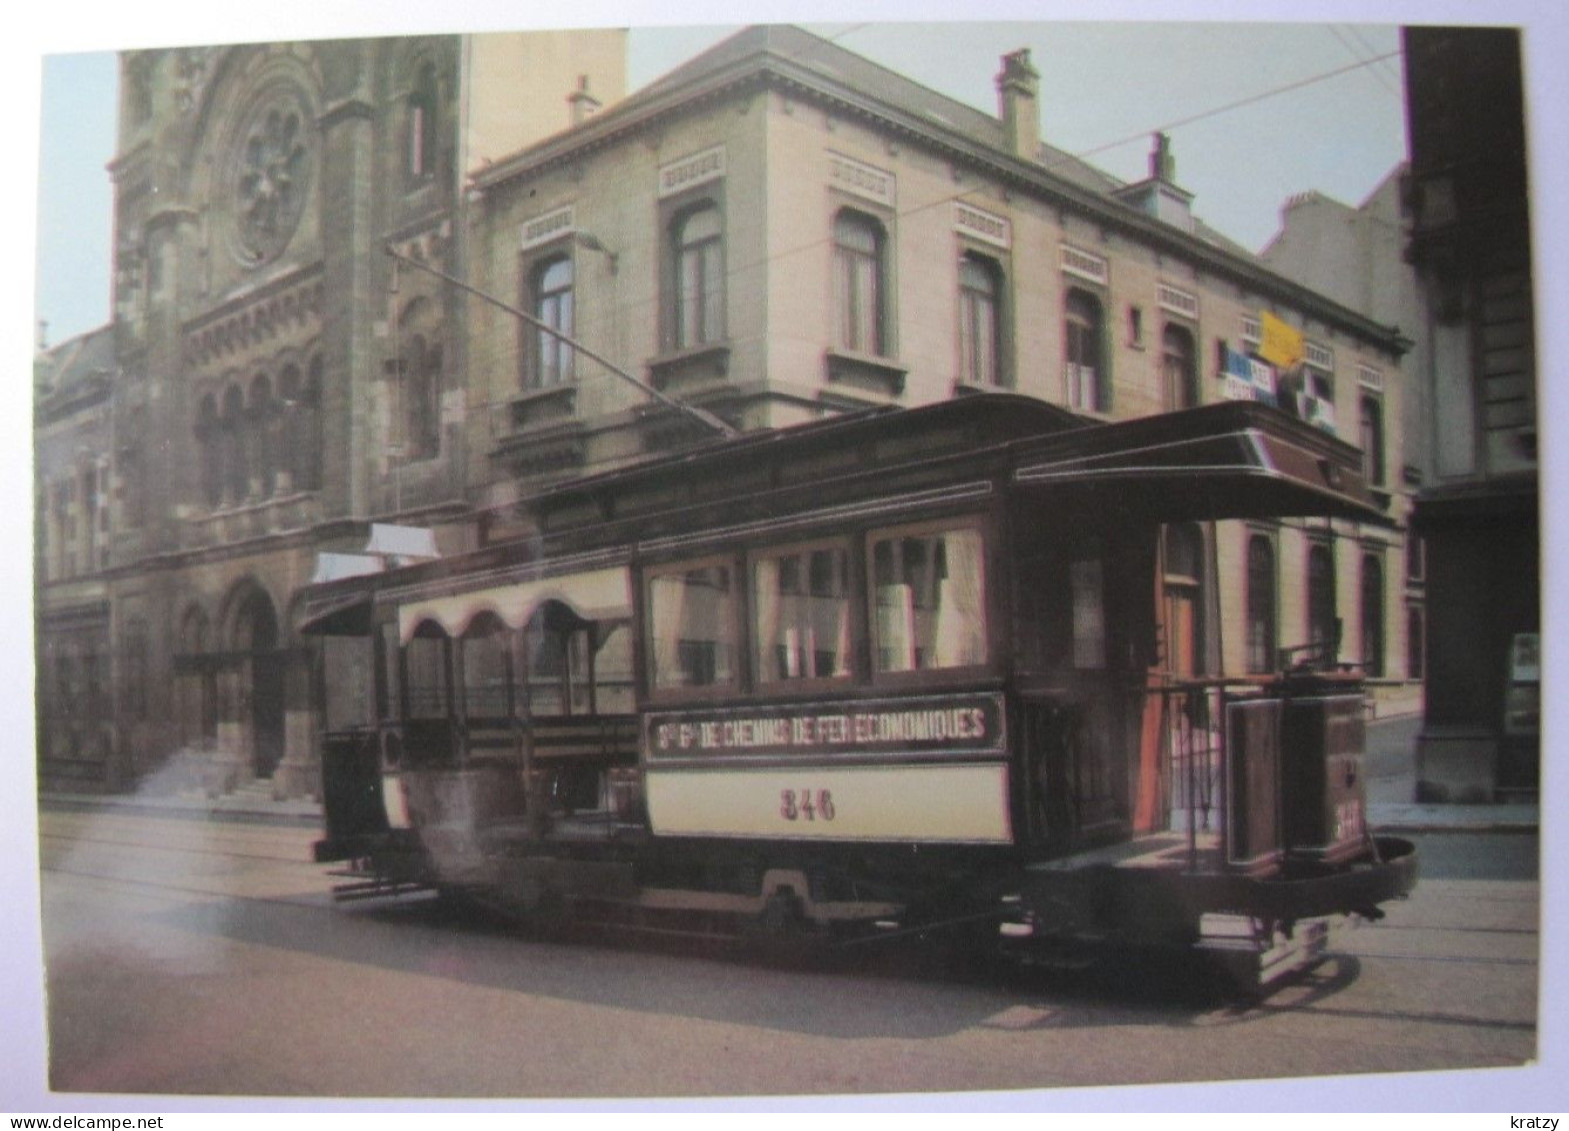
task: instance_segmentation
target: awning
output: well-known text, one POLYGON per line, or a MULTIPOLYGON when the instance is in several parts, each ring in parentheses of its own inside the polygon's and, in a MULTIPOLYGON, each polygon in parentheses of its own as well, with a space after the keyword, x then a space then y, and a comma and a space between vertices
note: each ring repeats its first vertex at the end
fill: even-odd
POLYGON ((618 620, 631 616, 631 582, 629 569, 624 566, 593 571, 527 580, 467 592, 416 599, 399 607, 398 614, 401 641, 408 642, 422 623, 433 622, 451 637, 461 636, 480 613, 492 612, 513 629, 523 629, 543 602, 559 601, 586 620, 618 620))
POLYGON ((1312 516, 1335 517, 1388 526, 1393 520, 1376 506, 1365 482, 1359 450, 1294 418, 1260 405, 1235 403, 1075 430, 1023 450, 1013 477, 1022 485, 1038 485, 1069 503, 1106 508, 1158 522, 1312 516))
POLYGON ((308 599, 302 611, 301 618, 297 623, 296 630, 300 635, 369 635, 372 623, 372 598, 368 592, 357 591, 326 598, 308 599))

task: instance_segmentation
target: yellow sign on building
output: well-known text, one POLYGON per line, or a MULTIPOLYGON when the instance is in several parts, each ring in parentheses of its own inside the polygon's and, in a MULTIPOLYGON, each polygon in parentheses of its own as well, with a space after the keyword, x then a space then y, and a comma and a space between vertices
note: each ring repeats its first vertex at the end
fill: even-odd
POLYGON ((1300 332, 1269 312, 1263 311, 1260 317, 1262 339, 1258 354, 1261 359, 1284 370, 1295 367, 1304 357, 1304 339, 1300 332))

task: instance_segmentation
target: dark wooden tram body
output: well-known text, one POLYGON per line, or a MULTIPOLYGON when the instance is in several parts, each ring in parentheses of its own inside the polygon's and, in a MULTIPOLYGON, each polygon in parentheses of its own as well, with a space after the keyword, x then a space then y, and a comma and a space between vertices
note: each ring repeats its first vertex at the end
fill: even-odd
POLYGON ((1192 677, 1175 658, 1174 604, 1163 591, 1162 532, 1170 523, 1312 515, 1383 521, 1368 503, 1356 450, 1270 408, 1238 403, 1107 425, 1024 397, 990 395, 746 436, 557 487, 516 508, 528 531, 465 555, 324 582, 309 590, 301 629, 321 641, 325 834, 317 858, 347 863, 346 897, 434 887, 529 912, 567 907, 651 924, 666 916, 856 937, 969 922, 1036 953, 1086 942, 1204 946, 1264 976, 1304 959, 1318 943, 1308 921, 1376 910, 1416 882, 1410 845, 1368 835, 1361 782, 1362 688, 1354 672, 1295 671, 1242 683, 1192 677))

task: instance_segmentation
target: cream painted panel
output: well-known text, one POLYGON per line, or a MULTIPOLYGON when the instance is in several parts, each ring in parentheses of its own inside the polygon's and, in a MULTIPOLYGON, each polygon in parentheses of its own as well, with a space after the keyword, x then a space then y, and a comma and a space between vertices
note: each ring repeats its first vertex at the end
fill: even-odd
POLYGON ((1011 843, 1007 767, 1000 764, 926 766, 901 765, 845 768, 804 765, 794 768, 651 771, 645 779, 652 830, 659 835, 691 835, 756 838, 973 843, 1011 843))

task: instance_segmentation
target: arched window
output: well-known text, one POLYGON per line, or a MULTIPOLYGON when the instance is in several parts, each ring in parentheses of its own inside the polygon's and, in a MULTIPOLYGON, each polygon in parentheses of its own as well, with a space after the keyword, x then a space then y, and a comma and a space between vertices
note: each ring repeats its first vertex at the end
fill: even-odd
POLYGON ((1363 454, 1363 467, 1367 483, 1371 486, 1382 486, 1385 481, 1384 435, 1381 403, 1377 397, 1363 396, 1360 403, 1360 437, 1363 454))
POLYGON ((278 447, 276 434, 277 413, 270 380, 263 375, 253 379, 250 389, 245 441, 249 449, 248 464, 250 471, 248 490, 250 497, 267 498, 272 494, 276 483, 276 459, 278 447))
POLYGON ((996 386, 1002 384, 1001 341, 1001 269, 994 260, 974 253, 967 253, 961 258, 959 267, 960 359, 960 382, 981 386, 996 386))
POLYGON ((222 505, 224 489, 224 475, 223 462, 224 450, 222 433, 215 396, 209 394, 203 398, 198 414, 196 433, 201 459, 201 487, 204 500, 211 509, 222 505))
POLYGON ((407 172, 411 179, 423 179, 431 176, 435 170, 437 138, 437 85, 434 65, 428 62, 419 66, 414 86, 408 97, 407 106, 407 172))
POLYGON ((1065 301, 1064 318, 1064 358, 1067 399, 1071 407, 1082 411, 1108 412, 1110 407, 1102 354, 1103 330, 1103 312, 1100 302, 1093 296, 1081 290, 1069 290, 1065 301))
POLYGON ((1381 677, 1385 674, 1384 651, 1384 587, 1382 563, 1378 555, 1366 554, 1362 561, 1361 592, 1361 637, 1362 659, 1365 674, 1370 677, 1381 677))
POLYGON ((673 319, 674 345, 680 350, 719 341, 724 335, 723 241, 720 214, 717 206, 710 202, 678 215, 672 229, 675 280, 673 319))
POLYGON ((323 429, 323 359, 318 353, 308 363, 306 380, 298 395, 297 424, 295 432, 295 487, 302 491, 317 491, 321 489, 324 434, 323 429))
POLYGON ((878 356, 887 355, 885 300, 885 235, 882 226, 868 215, 846 210, 839 213, 834 222, 834 278, 839 346, 846 350, 878 356))
MULTIPOLYGON (((541 322, 568 337, 575 335, 574 286, 574 263, 570 257, 563 255, 548 259, 533 269, 531 285, 533 315, 541 322)), ((533 338, 529 385, 538 388, 547 388, 573 379, 573 350, 558 337, 542 329, 536 329, 533 338)))
POLYGON ((246 424, 243 394, 238 386, 230 386, 225 392, 221 427, 222 459, 224 478, 224 502, 237 503, 244 500, 247 494, 250 474, 248 460, 250 447, 245 441, 246 424))
POLYGON ((1198 375, 1196 360, 1196 350, 1192 334, 1182 326, 1168 324, 1162 334, 1162 360, 1164 407, 1168 412, 1197 406, 1199 402, 1198 375))
POLYGON ((1337 623, 1334 566, 1332 551, 1327 545, 1316 543, 1309 548, 1307 586, 1308 642, 1313 648, 1318 658, 1325 662, 1334 662, 1338 657, 1339 632, 1337 623))
POLYGON ((442 357, 440 343, 429 343, 422 335, 415 335, 407 351, 409 370, 406 386, 405 421, 409 458, 415 460, 433 459, 439 452, 439 401, 441 389, 442 357))
POLYGON ((439 455, 441 442, 440 406, 443 389, 443 351, 440 335, 439 311, 435 303, 427 297, 415 297, 401 312, 396 331, 396 369, 401 373, 400 408, 402 435, 399 439, 406 459, 413 461, 433 459, 439 455))
POLYGON ((1249 538, 1247 562, 1247 626, 1246 645, 1247 671, 1257 674, 1269 673, 1275 669, 1277 640, 1276 625, 1276 570, 1273 544, 1267 535, 1255 534, 1249 538))

